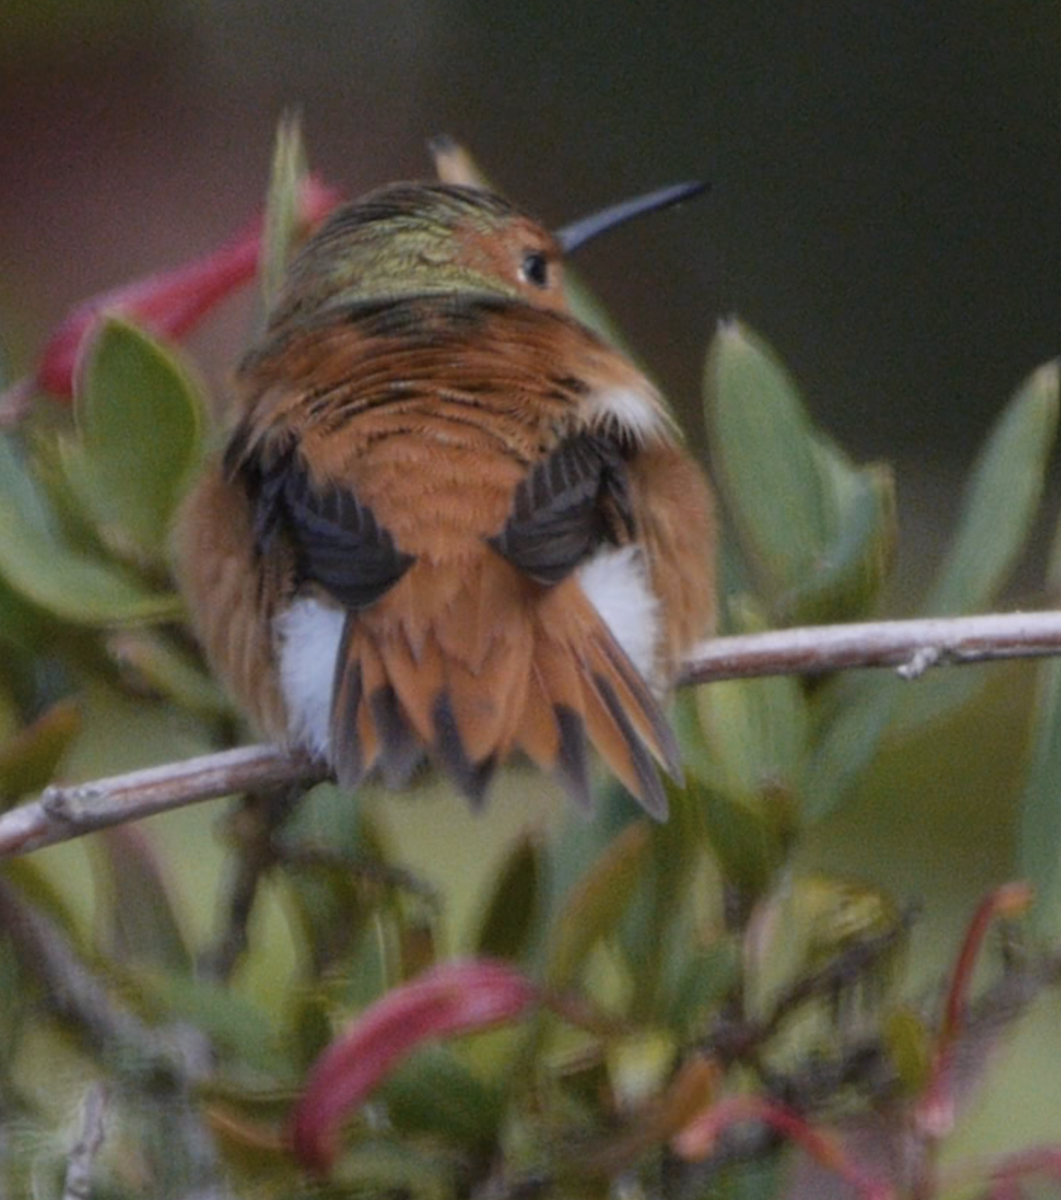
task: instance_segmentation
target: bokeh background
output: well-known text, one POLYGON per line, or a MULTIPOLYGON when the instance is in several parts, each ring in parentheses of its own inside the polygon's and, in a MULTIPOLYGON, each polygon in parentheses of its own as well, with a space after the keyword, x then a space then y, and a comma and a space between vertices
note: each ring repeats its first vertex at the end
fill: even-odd
MULTIPOLYGON (((4 0, 0 13, 0 330, 9 363, 24 368, 42 330, 78 296, 209 246, 247 218, 262 194, 275 119, 285 106, 300 105, 315 165, 352 195, 392 178, 426 175, 425 138, 442 129, 466 140, 512 196, 552 223, 665 180, 705 175, 716 184, 711 198, 587 249, 583 264, 679 404, 694 412, 704 339, 718 316, 736 312, 771 339, 806 388, 816 411, 859 457, 967 458, 1005 396, 1027 370, 1058 351, 1061 250, 1061 7, 1041 0, 939 0, 882 4, 861 0, 696 0, 500 3, 496 0, 303 0, 4 0)), ((243 332, 235 319, 210 343, 220 362, 233 357, 243 332)))
MULTIPOLYGON (((579 262, 698 437, 704 346, 718 318, 735 312, 770 340, 802 384, 816 418, 860 460, 886 458, 898 467, 903 585, 912 593, 957 510, 959 482, 1000 407, 1024 375, 1061 348, 1061 5, 1040 0, 679 0, 549 3, 494 0, 174 0, 0 0, 0 369, 13 376, 27 369, 48 327, 85 294, 204 252, 245 222, 261 201, 278 114, 298 105, 315 167, 351 196, 388 180, 429 174, 425 139, 444 129, 466 142, 507 193, 553 224, 660 182, 706 175, 715 185, 709 199, 637 224, 589 248, 579 262)), ((1005 875, 1012 846, 1011 815, 1029 676, 1012 667, 968 721, 962 775, 955 776, 938 730, 892 754, 861 799, 820 835, 807 860, 886 882, 903 898, 925 897, 927 939, 937 971, 977 895, 1005 875), (887 805, 896 813, 889 833, 869 843, 863 833, 887 805), (929 776, 939 781, 932 813, 910 806, 929 776)), ((464 810, 416 807, 406 829, 430 862, 444 836, 446 865, 479 866, 481 841, 519 820, 519 796, 474 826, 464 810)), ((1056 1134, 1056 1070, 1042 1051, 1045 1028, 1056 1029, 1056 1007, 1019 1043, 1021 1096, 1004 1104, 1013 1127, 1056 1134)), ((201 851, 214 818, 201 811, 168 820, 169 845, 180 854, 184 895, 214 895, 221 850, 201 851)), ((232 302, 192 342, 209 378, 221 387, 255 320, 253 295, 232 302)), ((169 728, 165 736, 129 701, 123 741, 137 762, 202 749, 169 728)), ((50 851, 56 872, 81 871, 79 849, 50 851)), ((70 768, 84 777, 117 767, 84 754, 70 768)), ((965 1136, 998 1135, 998 1108, 965 1136)), ((1025 574, 1031 592, 1043 574, 1033 557, 1025 574)))

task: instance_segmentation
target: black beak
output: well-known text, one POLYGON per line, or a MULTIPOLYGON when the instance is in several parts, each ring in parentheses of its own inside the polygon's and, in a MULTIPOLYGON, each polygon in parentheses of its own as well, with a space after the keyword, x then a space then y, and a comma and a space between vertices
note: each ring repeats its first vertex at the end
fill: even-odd
POLYGON ((569 254, 597 235, 640 215, 668 207, 706 191, 710 185, 703 182, 696 181, 667 186, 637 197, 621 202, 579 219, 553 232, 564 254, 569 254))

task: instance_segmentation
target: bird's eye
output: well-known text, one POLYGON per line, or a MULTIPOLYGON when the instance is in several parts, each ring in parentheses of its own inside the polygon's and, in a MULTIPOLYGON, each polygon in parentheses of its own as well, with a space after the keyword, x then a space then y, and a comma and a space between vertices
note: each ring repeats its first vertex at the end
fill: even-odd
POLYGON ((549 283, 548 263, 544 253, 532 251, 525 254, 520 267, 520 273, 523 280, 539 288, 545 288, 549 283))

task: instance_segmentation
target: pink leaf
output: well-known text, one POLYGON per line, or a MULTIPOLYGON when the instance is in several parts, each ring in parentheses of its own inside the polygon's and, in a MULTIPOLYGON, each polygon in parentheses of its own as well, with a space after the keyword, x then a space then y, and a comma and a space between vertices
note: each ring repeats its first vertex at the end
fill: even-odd
POLYGON ((389 992, 364 1012, 320 1057, 311 1070, 305 1092, 292 1114, 291 1139, 295 1155, 305 1167, 324 1174, 336 1157, 336 1133, 344 1114, 361 1104, 398 1062, 427 1040, 482 1029, 519 1016, 539 998, 536 987, 512 966, 489 960, 454 961, 431 969, 414 980, 389 992))

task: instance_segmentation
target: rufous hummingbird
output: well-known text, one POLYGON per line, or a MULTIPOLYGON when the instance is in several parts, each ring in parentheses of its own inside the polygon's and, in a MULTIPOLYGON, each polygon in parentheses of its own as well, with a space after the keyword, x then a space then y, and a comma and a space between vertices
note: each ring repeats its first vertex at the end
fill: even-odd
POLYGON ((401 788, 425 755, 478 805, 498 766, 518 752, 557 777, 579 804, 590 804, 589 744, 651 814, 665 815, 667 800, 656 767, 680 774, 678 749, 660 704, 688 652, 714 625, 714 530, 710 492, 654 386, 626 358, 569 314, 563 292, 562 257, 607 228, 700 191, 700 185, 677 185, 610 208, 553 233, 493 192, 449 184, 395 184, 339 209, 296 256, 262 337, 238 368, 237 421, 222 458, 209 468, 186 502, 177 537, 184 593, 209 661, 263 733, 327 761, 345 787, 374 774, 401 788))

